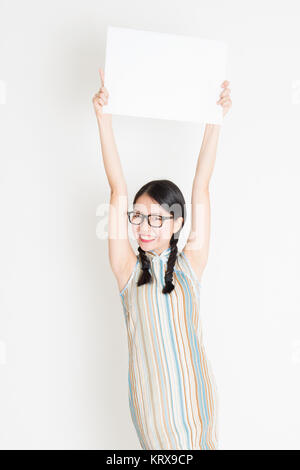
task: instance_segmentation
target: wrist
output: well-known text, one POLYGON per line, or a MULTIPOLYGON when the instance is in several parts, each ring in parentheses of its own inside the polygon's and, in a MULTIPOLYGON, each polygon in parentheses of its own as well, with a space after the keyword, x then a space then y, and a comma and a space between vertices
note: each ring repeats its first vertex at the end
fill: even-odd
POLYGON ((106 126, 110 126, 112 123, 112 115, 110 114, 104 114, 100 115, 97 115, 97 119, 99 126, 103 127, 106 126))
POLYGON ((213 132, 215 132, 220 131, 221 127, 221 125, 219 124, 206 123, 205 129, 208 131, 213 132))

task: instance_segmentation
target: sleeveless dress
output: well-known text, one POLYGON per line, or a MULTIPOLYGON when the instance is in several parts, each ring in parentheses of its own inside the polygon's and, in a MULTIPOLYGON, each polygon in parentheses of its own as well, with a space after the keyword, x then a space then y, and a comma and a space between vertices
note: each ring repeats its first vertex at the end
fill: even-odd
POLYGON ((183 252, 179 252, 174 266, 173 281, 175 288, 170 294, 163 294, 164 276, 170 251, 170 246, 159 255, 153 250, 145 252, 150 261, 152 279, 150 283, 138 287, 136 284, 142 269, 138 254, 135 267, 127 283, 120 293, 127 331, 129 356, 128 379, 128 394, 131 417, 142 448, 146 450, 207 449, 217 449, 218 443, 217 405, 218 395, 214 376, 203 345, 201 319, 199 311, 200 293, 201 285, 188 259, 183 252))

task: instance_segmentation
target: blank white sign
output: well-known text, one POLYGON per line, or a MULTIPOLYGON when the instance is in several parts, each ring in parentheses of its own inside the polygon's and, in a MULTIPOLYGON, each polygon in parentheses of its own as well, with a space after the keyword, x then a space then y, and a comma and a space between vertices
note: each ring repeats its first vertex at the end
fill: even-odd
POLYGON ((109 102, 103 108, 103 113, 141 117, 207 123, 222 124, 223 118, 221 105, 216 103, 222 90, 221 85, 226 78, 226 67, 228 52, 228 45, 221 41, 211 40, 194 37, 108 26, 105 63, 105 80, 104 84, 109 93, 109 102))

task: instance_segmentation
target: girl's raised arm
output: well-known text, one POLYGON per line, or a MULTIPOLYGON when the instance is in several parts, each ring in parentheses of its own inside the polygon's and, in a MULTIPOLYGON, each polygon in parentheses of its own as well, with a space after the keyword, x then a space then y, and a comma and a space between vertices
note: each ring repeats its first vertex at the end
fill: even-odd
MULTIPOLYGON (((207 262, 208 257, 210 233, 210 205, 209 184, 215 162, 219 137, 221 126, 213 124, 206 124, 205 130, 194 177, 192 191, 192 201, 191 228, 189 236, 183 251, 190 263, 199 281, 201 281, 202 274, 207 262)), ((231 107, 230 90, 228 87, 229 83, 226 79, 221 86, 225 88, 220 94, 220 98, 217 103, 223 106, 223 117, 231 107)))
POLYGON ((108 103, 109 94, 104 85, 104 72, 100 68, 101 89, 93 96, 93 103, 97 119, 101 144, 103 162, 110 189, 110 196, 108 238, 109 259, 112 270, 117 279, 119 290, 121 291, 134 267, 137 259, 128 238, 128 219, 127 215, 128 205, 128 198, 127 187, 115 141, 112 124, 112 115, 103 113, 102 106, 108 103))

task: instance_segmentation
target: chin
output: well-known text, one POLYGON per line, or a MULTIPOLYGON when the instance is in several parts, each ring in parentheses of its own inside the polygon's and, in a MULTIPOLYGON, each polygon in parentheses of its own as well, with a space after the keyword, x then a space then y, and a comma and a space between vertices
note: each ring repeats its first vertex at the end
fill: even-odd
POLYGON ((146 242, 142 242, 140 239, 138 243, 141 248, 145 251, 150 250, 154 250, 158 248, 154 245, 154 241, 146 242))
POLYGON ((141 248, 146 250, 149 249, 153 250, 153 249, 155 250, 156 248, 151 242, 147 243, 141 243, 140 241, 139 245, 141 248))

